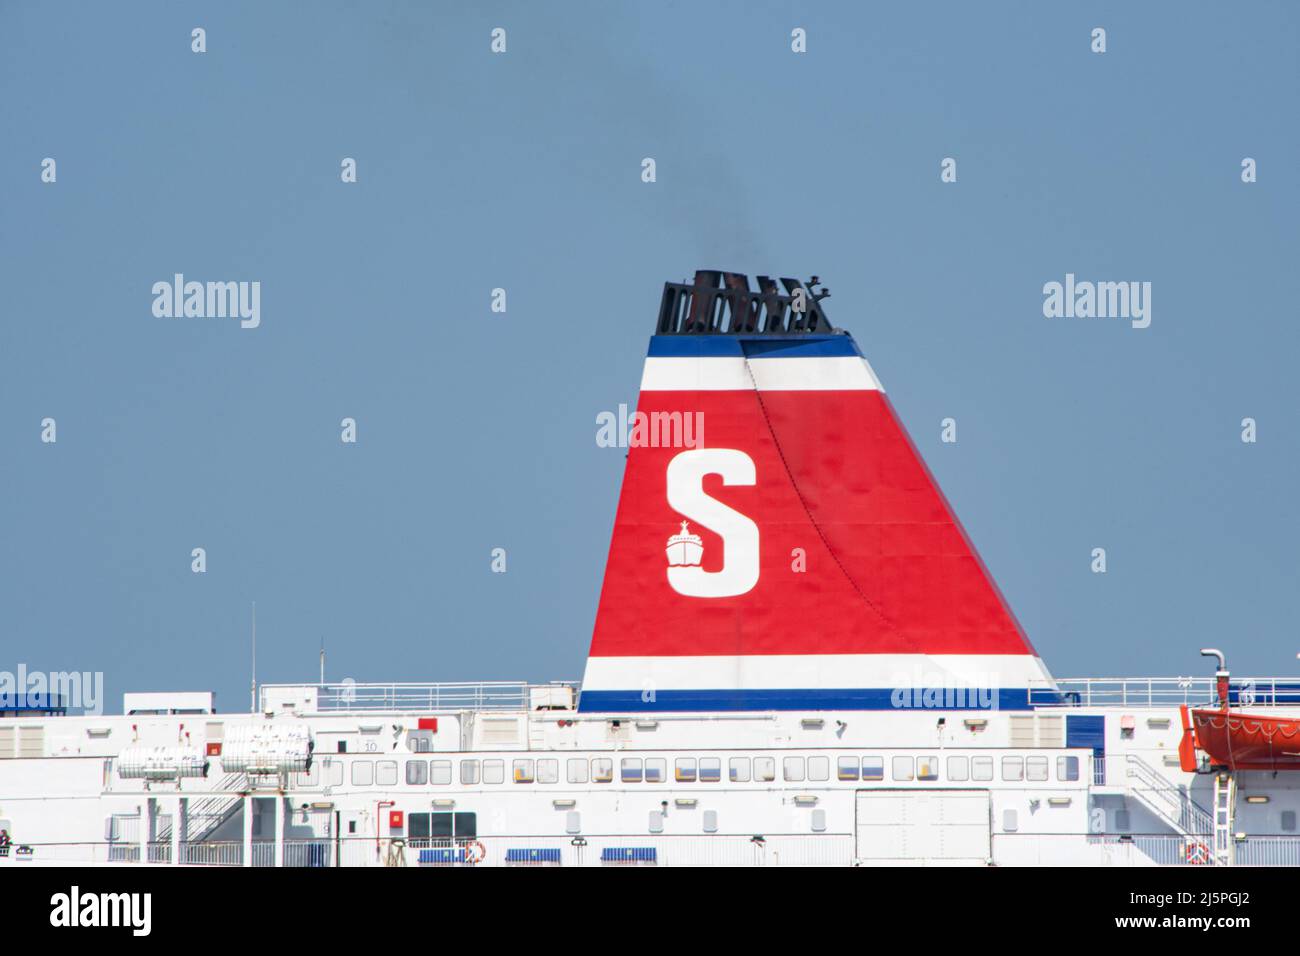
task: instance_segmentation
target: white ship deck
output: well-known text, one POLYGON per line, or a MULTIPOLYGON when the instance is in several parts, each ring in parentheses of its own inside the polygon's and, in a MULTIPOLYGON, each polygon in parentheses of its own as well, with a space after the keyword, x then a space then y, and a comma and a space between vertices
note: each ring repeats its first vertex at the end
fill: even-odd
MULTIPOLYGON (((151 695, 154 712, 121 716, 12 716, 0 718, 0 823, 10 842, 0 865, 176 863, 225 866, 772 865, 927 864, 1300 865, 1300 779, 1267 773, 1189 774, 1180 769, 1180 705, 1209 705, 1216 688, 1204 677, 1058 680, 1055 693, 1023 711, 933 710, 622 715, 576 711, 577 683, 437 683, 265 685, 257 715, 168 712, 194 708, 195 695, 151 695), (165 777, 173 752, 197 755, 203 775, 165 777), (1216 813, 1219 800, 1227 799, 1232 813, 1216 813)), ((1233 679, 1234 701, 1300 714, 1293 678, 1233 679)))

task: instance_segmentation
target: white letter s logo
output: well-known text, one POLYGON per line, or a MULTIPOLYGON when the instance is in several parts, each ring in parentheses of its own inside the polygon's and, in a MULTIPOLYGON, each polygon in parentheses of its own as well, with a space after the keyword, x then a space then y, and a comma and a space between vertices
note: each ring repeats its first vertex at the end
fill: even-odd
POLYGON ((670 566, 667 570, 669 585, 677 592, 685 596, 708 598, 730 597, 745 594, 757 584, 759 577, 759 529, 751 519, 704 493, 702 484, 705 474, 719 474, 725 485, 755 485, 756 471, 753 460, 744 452, 732 449, 709 448, 683 451, 671 460, 666 471, 667 497, 670 507, 692 521, 715 532, 723 539, 724 565, 720 571, 708 572, 699 567, 670 566))

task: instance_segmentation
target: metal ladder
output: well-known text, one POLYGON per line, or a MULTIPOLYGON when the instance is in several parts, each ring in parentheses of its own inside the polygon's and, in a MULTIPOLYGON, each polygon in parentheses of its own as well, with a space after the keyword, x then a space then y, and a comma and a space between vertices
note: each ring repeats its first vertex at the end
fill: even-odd
POLYGON ((1216 865, 1229 866, 1233 864, 1233 835, 1232 830, 1236 792, 1235 775, 1227 771, 1221 771, 1215 774, 1214 789, 1214 861, 1216 865))

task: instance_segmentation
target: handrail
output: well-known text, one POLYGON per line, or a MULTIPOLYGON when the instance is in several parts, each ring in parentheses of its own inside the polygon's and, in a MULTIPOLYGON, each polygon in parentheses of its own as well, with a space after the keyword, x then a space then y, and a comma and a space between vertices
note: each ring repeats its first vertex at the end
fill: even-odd
MULTIPOLYGON (((1028 695, 1029 705, 1036 707, 1123 706, 1144 707, 1189 705, 1194 706, 1213 706, 1217 704, 1216 682, 1214 677, 1130 677, 1126 678, 1090 678, 1057 680, 1054 687, 1030 688, 1028 695)), ((1300 678, 1244 677, 1230 680, 1229 703, 1234 706, 1264 707, 1300 704, 1300 678)))
POLYGON ((533 691, 550 691, 560 688, 577 692, 579 681, 558 681, 545 684, 533 684, 525 682, 408 682, 366 683, 344 681, 335 683, 266 684, 261 686, 261 704, 264 711, 268 709, 268 692, 283 690, 313 689, 316 693, 316 711, 323 712, 378 710, 386 711, 529 710, 533 691))
POLYGON ((1185 789, 1175 785, 1138 756, 1130 753, 1125 755, 1127 776, 1139 780, 1146 787, 1130 787, 1131 791, 1138 794, 1140 798, 1158 795, 1167 809, 1163 810, 1151 799, 1143 799, 1146 804, 1184 835, 1210 836, 1213 832, 1213 817, 1210 811, 1198 804, 1185 789))

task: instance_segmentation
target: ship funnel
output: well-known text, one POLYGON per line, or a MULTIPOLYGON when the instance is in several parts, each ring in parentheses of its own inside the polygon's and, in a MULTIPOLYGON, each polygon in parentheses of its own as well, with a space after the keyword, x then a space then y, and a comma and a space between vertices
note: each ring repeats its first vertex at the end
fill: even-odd
POLYGON ((579 709, 588 712, 930 708, 1028 708, 1030 691, 1055 687, 898 420, 875 373, 850 335, 834 327, 825 314, 820 280, 758 277, 756 289, 739 271, 700 270, 687 282, 665 284, 645 367, 579 709))

